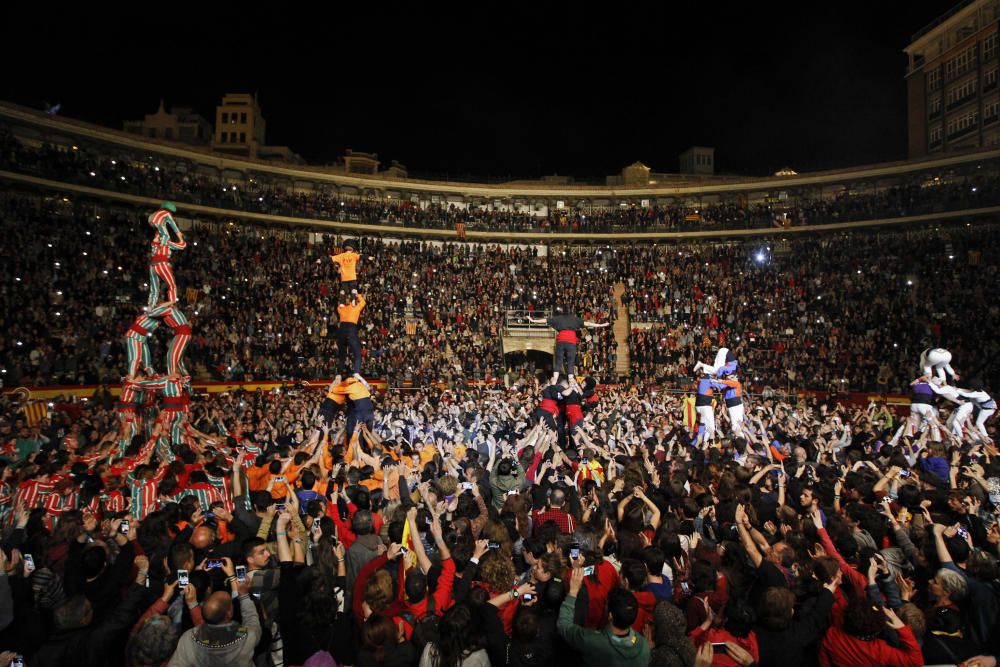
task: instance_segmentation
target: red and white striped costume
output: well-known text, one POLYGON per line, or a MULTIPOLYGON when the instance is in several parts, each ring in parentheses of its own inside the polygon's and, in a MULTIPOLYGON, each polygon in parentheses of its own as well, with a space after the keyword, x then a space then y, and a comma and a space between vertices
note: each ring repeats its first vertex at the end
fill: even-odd
POLYGON ((187 247, 184 240, 172 241, 167 227, 168 223, 176 232, 177 226, 167 209, 161 208, 149 217, 149 224, 157 230, 151 244, 150 265, 150 273, 148 306, 151 307, 160 301, 160 284, 162 280, 167 286, 167 301, 177 301, 177 288, 170 259, 172 250, 181 250, 187 247))

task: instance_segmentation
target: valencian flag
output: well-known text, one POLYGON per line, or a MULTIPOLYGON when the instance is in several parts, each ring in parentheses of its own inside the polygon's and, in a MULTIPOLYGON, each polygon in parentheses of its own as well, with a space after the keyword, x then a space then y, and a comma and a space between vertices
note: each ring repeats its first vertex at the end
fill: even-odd
POLYGON ((466 223, 456 223, 455 227, 458 238, 462 238, 462 239, 466 238, 466 223))
POLYGON ((409 336, 415 336, 417 333, 417 319, 407 319, 405 323, 405 334, 409 336))

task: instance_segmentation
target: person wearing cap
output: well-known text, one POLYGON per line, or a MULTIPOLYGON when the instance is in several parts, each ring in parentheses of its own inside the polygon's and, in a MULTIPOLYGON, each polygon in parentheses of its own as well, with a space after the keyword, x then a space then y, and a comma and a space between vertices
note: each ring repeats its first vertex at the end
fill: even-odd
POLYGON ((344 251, 338 254, 329 256, 331 260, 338 268, 340 276, 341 290, 347 293, 357 289, 357 268, 360 256, 355 250, 355 243, 349 240, 345 242, 344 251))
POLYGON ((151 308, 160 301, 161 279, 167 286, 167 301, 176 302, 178 298, 176 282, 174 278, 171 260, 171 251, 176 250, 182 250, 186 248, 186 242, 171 214, 176 213, 176 207, 173 202, 165 201, 158 210, 148 217, 148 223, 157 231, 151 243, 150 260, 149 297, 146 305, 151 308), (176 241, 172 240, 170 233, 171 228, 177 237, 176 241))

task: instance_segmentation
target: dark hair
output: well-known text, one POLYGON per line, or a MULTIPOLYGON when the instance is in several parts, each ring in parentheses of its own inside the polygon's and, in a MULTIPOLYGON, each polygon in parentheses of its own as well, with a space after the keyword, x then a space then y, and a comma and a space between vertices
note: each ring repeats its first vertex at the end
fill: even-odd
POLYGON ((965 563, 969 558, 971 551, 965 539, 956 535, 950 538, 946 538, 945 543, 948 551, 954 562, 959 563, 965 563))
POLYGON ((274 504, 274 500, 270 493, 266 491, 255 491, 250 493, 250 497, 254 508, 257 512, 265 512, 274 504))
POLYGON ((72 597, 54 610, 53 615, 53 621, 54 625, 57 630, 71 630, 81 628, 88 624, 88 618, 92 613, 92 608, 90 602, 84 595, 80 594, 72 597))
POLYGON ((844 631, 857 638, 870 640, 879 635, 886 625, 882 607, 865 598, 855 598, 849 602, 844 618, 844 631))
POLYGON ((622 629, 629 628, 634 623, 638 613, 638 604, 634 595, 630 592, 622 588, 615 588, 610 593, 607 600, 608 610, 612 618, 612 624, 617 628, 622 629))
POLYGON ((241 544, 241 554, 244 561, 250 557, 255 549, 260 546, 266 544, 266 540, 255 536, 245 539, 241 544))
POLYGON ((753 629, 755 619, 755 615, 751 606, 744 599, 730 597, 725 609, 725 629, 735 636, 740 637, 746 637, 753 629))
POLYGON ((305 490, 312 490, 313 487, 316 481, 316 476, 311 470, 307 470, 300 476, 299 480, 301 488, 305 490))
POLYGON ((481 625, 480 617, 467 602, 460 602, 443 614, 439 624, 439 638, 433 644, 432 663, 434 667, 459 667, 469 655, 483 647, 484 641, 481 625))
POLYGON ((427 577, 423 572, 414 569, 406 578, 404 587, 407 597, 411 603, 417 603, 423 600, 427 595, 427 577))
POLYGON ((359 536, 364 535, 371 534, 374 529, 373 517, 371 511, 362 509, 356 512, 352 520, 352 529, 355 534, 359 536))
POLYGON ((395 643, 397 639, 397 629, 391 618, 378 613, 373 613, 361 627, 361 641, 364 648, 373 652, 376 660, 380 663, 385 659, 385 652, 387 647, 395 643))
POLYGON ((665 562, 665 555, 662 550, 653 546, 644 548, 639 555, 639 559, 644 563, 650 575, 657 576, 661 576, 665 562))
POLYGON ((642 589, 646 582, 647 574, 647 570, 645 564, 641 561, 637 559, 626 559, 621 562, 621 575, 625 578, 630 591, 637 591, 642 589))
POLYGON ((783 587, 769 587, 764 591, 759 607, 759 622, 761 626, 770 631, 779 632, 784 630, 791 625, 795 601, 795 595, 790 589, 783 587))
POLYGON ((104 570, 107 564, 107 554, 103 546, 91 546, 84 550, 80 557, 80 573, 84 578, 89 579, 96 577, 104 570))

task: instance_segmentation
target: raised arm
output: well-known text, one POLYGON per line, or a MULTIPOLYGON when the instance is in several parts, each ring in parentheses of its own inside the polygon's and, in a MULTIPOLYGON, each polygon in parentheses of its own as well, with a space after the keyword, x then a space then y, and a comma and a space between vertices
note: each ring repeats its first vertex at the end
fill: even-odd
POLYGON ((759 567, 763 559, 763 556, 757 547, 750 533, 750 522, 743 505, 738 505, 736 511, 736 522, 741 543, 746 551, 754 566, 759 567))
POLYGON ((407 511, 407 520, 409 524, 412 546, 417 559, 418 564, 422 572, 427 573, 430 569, 432 564, 425 551, 423 545, 417 526, 416 518, 418 508, 414 507, 407 511))

